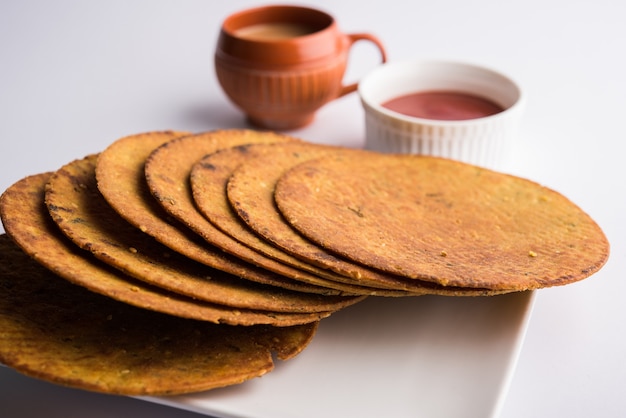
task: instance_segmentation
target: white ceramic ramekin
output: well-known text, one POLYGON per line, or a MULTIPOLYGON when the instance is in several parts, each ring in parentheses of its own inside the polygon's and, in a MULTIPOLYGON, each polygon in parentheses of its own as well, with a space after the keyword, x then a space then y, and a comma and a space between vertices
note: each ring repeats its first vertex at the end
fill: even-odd
POLYGON ((422 154, 454 159, 493 169, 504 169, 510 159, 511 146, 516 137, 524 102, 521 88, 509 77, 490 69, 466 63, 429 61, 402 61, 386 63, 376 68, 359 83, 358 91, 365 111, 366 143, 364 148, 384 152, 422 154), (491 116, 465 120, 433 120, 407 116, 384 108, 381 104, 395 97, 417 92, 443 90, 467 93, 488 98, 501 106, 506 110, 491 116))

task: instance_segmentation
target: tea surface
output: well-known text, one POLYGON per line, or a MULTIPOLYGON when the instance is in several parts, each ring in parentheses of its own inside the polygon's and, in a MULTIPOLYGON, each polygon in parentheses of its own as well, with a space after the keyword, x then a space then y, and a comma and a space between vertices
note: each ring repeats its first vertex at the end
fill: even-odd
POLYGON ((298 37, 313 33, 315 31, 310 27, 305 25, 294 23, 261 23, 263 24, 258 24, 247 26, 236 31, 236 35, 242 38, 262 41, 288 39, 298 37))

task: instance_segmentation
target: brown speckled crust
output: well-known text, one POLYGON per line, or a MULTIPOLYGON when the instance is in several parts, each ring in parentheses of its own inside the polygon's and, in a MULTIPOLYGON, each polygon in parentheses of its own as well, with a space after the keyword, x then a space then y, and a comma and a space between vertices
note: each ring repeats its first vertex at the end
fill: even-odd
MULTIPOLYGON (((394 290, 383 290, 361 286, 358 282, 346 278, 324 267, 317 266, 294 256, 266 240, 249 228, 231 207, 226 195, 226 191, 230 176, 238 167, 247 165, 249 161, 260 159, 262 167, 279 167, 287 152, 298 153, 304 159, 307 154, 319 153, 339 152, 338 148, 321 146, 303 142, 295 142, 280 144, 250 144, 230 148, 208 155, 193 166, 190 179, 194 200, 199 211, 217 227, 231 237, 264 255, 287 265, 309 272, 318 277, 310 278, 308 283, 340 290, 348 293, 368 295, 386 295, 405 296, 405 292, 394 290)), ((246 190, 241 200, 255 207, 259 207, 251 190, 246 190)), ((267 190, 264 183, 258 182, 251 187, 256 191, 267 190)), ((262 216, 270 216, 274 208, 263 207, 262 216)))
POLYGON ((257 156, 248 159, 233 173, 228 182, 227 192, 230 202, 241 218, 253 229, 274 245, 311 263, 331 270, 341 275, 339 279, 347 283, 354 283, 366 286, 382 288, 387 290, 377 290, 375 294, 381 296, 403 296, 427 293, 445 295, 481 296, 495 293, 486 289, 454 288, 438 286, 419 280, 413 280, 372 269, 336 256, 297 233, 284 219, 279 213, 274 201, 274 192, 275 184, 284 172, 294 166, 305 161, 324 156, 339 156, 342 152, 359 153, 356 150, 325 146, 313 146, 309 144, 265 144, 250 146, 248 155, 257 156), (272 163, 266 164, 271 157, 272 163))
POLYGON ((315 322, 331 313, 287 313, 247 310, 206 303, 152 286, 142 281, 134 279, 99 261, 88 252, 82 250, 64 236, 52 220, 44 203, 44 187, 52 173, 44 173, 22 179, 5 191, 0 198, 0 215, 8 235, 31 257, 49 270, 73 283, 120 301, 139 307, 182 317, 232 325, 245 325, 268 324, 279 326, 287 326, 315 322))
POLYGON ((277 184, 275 198, 281 211, 292 225, 312 240, 334 252, 361 263, 395 274, 448 286, 466 286, 502 290, 518 291, 565 284, 586 278, 601 268, 609 257, 609 244, 601 229, 587 214, 559 193, 524 179, 445 159, 407 155, 376 154, 372 152, 306 162, 285 174, 277 184))
POLYGON ((54 173, 46 186, 45 202, 52 217, 64 234, 80 247, 90 251, 99 259, 131 276, 167 290, 207 302, 238 308, 283 312, 295 312, 306 313, 335 311, 358 301, 356 297, 329 296, 289 291, 275 287, 265 286, 238 278, 221 271, 193 261, 169 249, 123 220, 106 202, 97 189, 95 174, 96 154, 70 163, 54 173))
MULTIPOLYGON (((264 283, 272 283, 277 281, 276 274, 247 263, 213 246, 168 214, 152 196, 146 182, 144 171, 145 161, 153 150, 175 138, 184 136, 181 132, 151 132, 124 137, 114 142, 99 154, 96 167, 96 176, 98 188, 109 204, 124 219, 166 246, 198 262, 243 278, 264 283)), ((308 289, 296 290, 313 290, 313 293, 327 293, 324 289, 308 289)))
POLYGON ((289 327, 256 326, 237 327, 179 318, 134 307, 88 291, 55 276, 30 258, 5 235, 0 235, 0 350, 0 362, 24 374, 58 384, 87 390, 120 395, 146 396, 182 394, 238 384, 271 371, 273 367, 272 350, 282 359, 289 359, 301 352, 313 338, 318 323, 289 327))
POLYGON ((150 154, 145 163, 145 175, 150 191, 166 212, 189 228, 209 243, 226 252, 258 267, 278 274, 268 280, 261 276, 248 278, 262 283, 305 292, 329 294, 341 293, 331 289, 309 284, 304 281, 308 278, 316 279, 314 275, 268 258, 231 238, 218 229, 197 210, 189 182, 189 175, 194 164, 206 155, 227 148, 244 144, 298 141, 294 137, 270 132, 261 132, 250 130, 221 130, 183 137, 165 143, 150 154))

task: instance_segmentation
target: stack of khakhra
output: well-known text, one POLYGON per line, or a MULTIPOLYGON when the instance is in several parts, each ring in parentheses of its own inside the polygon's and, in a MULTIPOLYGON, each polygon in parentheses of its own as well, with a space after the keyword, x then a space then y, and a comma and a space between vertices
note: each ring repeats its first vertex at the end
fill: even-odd
POLYGON ((152 132, 120 138, 101 152, 66 164, 55 172, 38 174, 19 180, 0 197, 0 216, 7 234, 0 236, 0 361, 22 373, 69 386, 108 393, 138 395, 165 395, 197 391, 237 384, 273 369, 272 351, 281 359, 293 358, 308 345, 322 319, 369 296, 399 297, 429 294, 453 296, 486 296, 566 284, 588 277, 600 269, 608 258, 609 245, 601 229, 585 212, 559 193, 524 179, 441 158, 386 154, 314 144, 276 133, 247 130, 226 130, 195 134, 180 132, 152 132))

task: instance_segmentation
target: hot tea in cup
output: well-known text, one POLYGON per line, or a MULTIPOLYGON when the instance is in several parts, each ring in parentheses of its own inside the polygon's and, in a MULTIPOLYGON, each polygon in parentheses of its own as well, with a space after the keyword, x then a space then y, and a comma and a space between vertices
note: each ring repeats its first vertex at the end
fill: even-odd
POLYGON ((307 25, 292 23, 262 23, 245 27, 236 31, 235 34, 241 38, 260 41, 283 40, 308 35, 315 32, 315 28, 307 25))
POLYGON ((382 43, 374 36, 366 33, 346 34, 340 31, 334 18, 325 12, 311 8, 295 6, 267 6, 242 11, 228 17, 222 25, 215 54, 215 65, 218 81, 229 99, 246 114, 251 123, 259 127, 276 130, 288 130, 304 126, 312 121, 317 110, 326 103, 357 90, 357 83, 344 84, 343 79, 347 65, 349 50, 354 43, 361 40, 372 42, 380 52, 382 62, 386 62, 386 54, 382 43))

